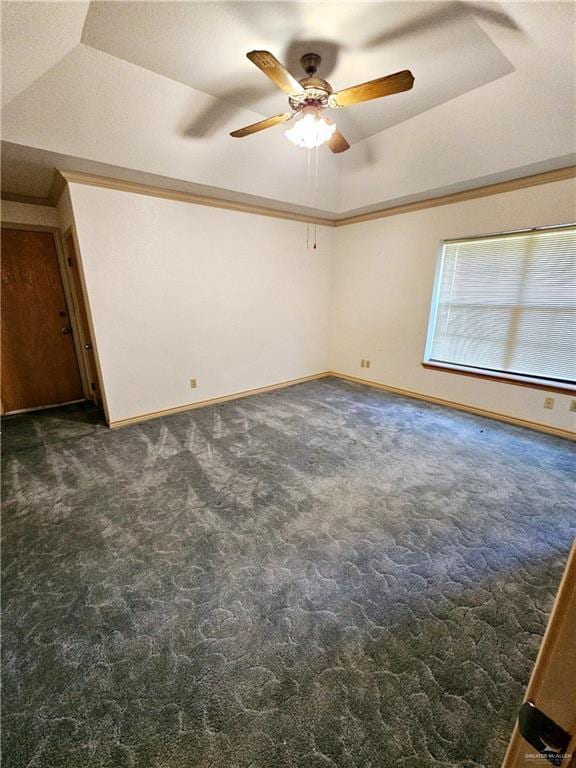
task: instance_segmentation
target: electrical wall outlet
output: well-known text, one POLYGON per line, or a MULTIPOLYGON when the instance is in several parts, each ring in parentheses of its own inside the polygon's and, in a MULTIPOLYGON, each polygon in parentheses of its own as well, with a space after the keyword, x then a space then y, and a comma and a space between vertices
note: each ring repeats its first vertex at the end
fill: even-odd
POLYGON ((365 360, 365 366, 366 368, 370 368, 370 360, 365 360))
POLYGON ((363 358, 362 360, 361 358, 360 365, 362 368, 366 367, 366 362, 363 358))
POLYGON ((551 397, 546 397, 544 401, 544 408, 547 409, 552 409, 554 408, 555 398, 551 397))
POLYGON ((195 378, 191 378, 190 381, 190 387, 193 389, 197 388, 197 381, 195 378))
POLYGON ((576 412, 576 399, 572 399, 571 402, 570 407, 570 411, 575 412, 576 412))

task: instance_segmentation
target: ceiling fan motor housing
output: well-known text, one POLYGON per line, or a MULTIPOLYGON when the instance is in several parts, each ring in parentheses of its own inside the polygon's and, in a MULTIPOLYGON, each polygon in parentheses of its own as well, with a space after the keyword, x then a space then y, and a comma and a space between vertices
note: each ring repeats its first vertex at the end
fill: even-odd
POLYGON ((316 71, 321 61, 321 57, 317 54, 313 53, 307 53, 301 57, 300 62, 308 76, 299 81, 305 90, 304 94, 289 97, 290 106, 295 110, 300 110, 309 107, 321 108, 328 106, 328 98, 332 92, 332 88, 328 82, 315 76, 316 71))
POLYGON ((300 81, 305 89, 304 94, 289 97, 290 106, 295 110, 299 110, 308 107, 316 107, 318 108, 327 106, 329 96, 332 92, 330 85, 325 81, 315 78, 306 78, 300 81))
MULTIPOLYGON (((404 70, 341 90, 334 94, 329 82, 315 76, 322 58, 317 53, 305 53, 300 60, 307 76, 298 82, 282 63, 277 60, 271 52, 263 50, 254 50, 247 53, 247 58, 275 83, 288 97, 292 112, 287 112, 262 120, 231 133, 232 137, 239 138, 247 136, 291 119, 296 115, 314 114, 318 116, 327 107, 336 109, 410 90, 414 82, 414 78, 410 70, 404 70)), ((322 128, 330 127, 332 137, 328 146, 332 152, 339 153, 349 149, 349 144, 336 127, 333 121, 322 119, 322 128)), ((293 137, 299 145, 301 137, 293 137)), ((305 129, 306 123, 300 126, 305 129)), ((304 141, 306 145, 310 142, 304 141)))

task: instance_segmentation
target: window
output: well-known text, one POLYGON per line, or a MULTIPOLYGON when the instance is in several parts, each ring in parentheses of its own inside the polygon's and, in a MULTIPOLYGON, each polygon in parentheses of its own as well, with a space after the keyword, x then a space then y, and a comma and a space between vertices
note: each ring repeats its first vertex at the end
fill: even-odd
POLYGON ((576 225, 455 241, 445 241, 440 260, 432 305, 425 359, 425 363, 504 378, 538 380, 571 389, 576 382, 576 225))

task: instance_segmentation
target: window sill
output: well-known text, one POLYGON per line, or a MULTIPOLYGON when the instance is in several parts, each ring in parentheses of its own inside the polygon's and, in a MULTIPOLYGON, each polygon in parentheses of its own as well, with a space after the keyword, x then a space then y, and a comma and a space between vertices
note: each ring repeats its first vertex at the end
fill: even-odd
POLYGON ((468 376, 476 378, 521 386, 546 390, 552 392, 564 394, 576 393, 576 386, 559 382, 553 382, 541 379, 514 375, 515 374, 499 373, 443 363, 428 361, 423 361, 422 366, 427 369, 436 370, 468 376))

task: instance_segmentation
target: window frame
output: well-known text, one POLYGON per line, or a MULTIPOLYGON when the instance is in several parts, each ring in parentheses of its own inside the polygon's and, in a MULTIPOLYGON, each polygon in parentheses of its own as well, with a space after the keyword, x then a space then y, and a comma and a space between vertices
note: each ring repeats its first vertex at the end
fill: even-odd
POLYGON ((515 373, 511 373, 478 367, 466 366, 455 363, 445 362, 431 359, 432 346, 436 324, 442 272, 444 264, 445 246, 449 244, 519 235, 535 232, 545 232, 576 227, 576 222, 556 225, 534 227, 480 235, 444 239, 440 241, 436 264, 433 286, 431 297, 424 353, 424 358, 421 364, 426 369, 458 374, 499 382, 544 389, 560 393, 576 393, 576 384, 559 380, 515 373))

